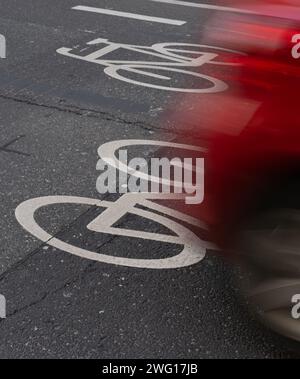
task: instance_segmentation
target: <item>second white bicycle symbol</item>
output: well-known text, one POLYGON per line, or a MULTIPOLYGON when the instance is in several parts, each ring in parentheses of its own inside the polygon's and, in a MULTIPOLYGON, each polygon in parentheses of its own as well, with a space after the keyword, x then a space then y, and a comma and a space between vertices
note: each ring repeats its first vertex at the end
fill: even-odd
MULTIPOLYGON (((47 196, 28 200, 19 205, 16 210, 16 218, 23 228, 43 242, 58 249, 80 257, 105 263, 138 268, 161 269, 169 269, 189 266, 198 263, 205 257, 207 248, 214 248, 210 243, 202 240, 193 232, 186 227, 182 223, 205 230, 206 226, 197 219, 167 206, 157 204, 154 200, 178 200, 183 198, 181 194, 129 193, 122 196, 114 202, 88 198, 69 196, 47 196), (154 241, 167 244, 172 244, 182 247, 178 255, 161 259, 140 259, 119 257, 102 254, 73 245, 56 238, 43 229, 36 221, 34 215, 41 208, 59 204, 79 204, 106 209, 87 225, 87 229, 94 232, 123 237, 154 241), (123 218, 127 214, 153 221, 169 230, 172 234, 155 233, 125 228, 115 227, 116 223, 123 218)), ((107 152, 114 158, 116 150, 123 146, 147 145, 168 147, 193 151, 203 152, 205 150, 198 147, 159 141, 123 140, 125 141, 113 141, 99 147, 99 155, 104 154, 103 159, 107 158, 107 152)))
POLYGON ((212 93, 223 92, 228 88, 228 84, 223 81, 218 79, 193 70, 208 65, 236 66, 240 64, 234 62, 234 58, 245 54, 237 51, 219 47, 205 45, 184 43, 158 43, 151 46, 145 46, 133 45, 110 42, 107 39, 99 38, 92 41, 88 42, 86 47, 76 52, 79 48, 73 49, 64 47, 57 50, 59 54, 69 57, 104 66, 104 72, 111 77, 132 84, 161 90, 191 93, 212 93), (144 59, 151 59, 155 58, 155 60, 122 60, 113 58, 113 54, 123 53, 141 54, 144 59), (178 76, 192 79, 193 85, 191 88, 178 87, 178 76), (224 59, 226 55, 230 59, 224 59))

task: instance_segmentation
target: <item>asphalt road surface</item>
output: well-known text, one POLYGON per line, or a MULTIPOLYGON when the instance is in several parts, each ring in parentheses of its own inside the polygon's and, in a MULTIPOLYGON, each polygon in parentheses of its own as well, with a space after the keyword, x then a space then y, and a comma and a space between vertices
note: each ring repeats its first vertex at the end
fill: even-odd
MULTIPOLYGON (((209 9, 147 0, 26 0, 0 0, 0 33, 7 38, 7 58, 0 60, 0 147, 1 201, 0 291, 7 299, 7 318, 0 321, 0 358, 274 358, 295 356, 288 342, 269 331, 251 317, 236 288, 233 268, 214 251, 207 249, 193 226, 173 218, 176 227, 180 225, 194 237, 193 252, 180 259, 186 241, 164 241, 158 237, 174 235, 174 226, 167 215, 162 216, 166 224, 158 222, 157 214, 150 210, 151 220, 134 213, 124 212, 124 204, 117 208, 120 217, 111 227, 122 228, 123 234, 88 230, 87 226, 119 198, 100 194, 96 191, 98 147, 113 141, 138 139, 145 141, 145 146, 131 146, 132 153, 149 158, 160 146, 146 146, 148 140, 180 141, 180 133, 164 115, 167 110, 188 106, 180 101, 181 91, 164 90, 166 80, 124 69, 110 70, 108 62, 96 63, 95 56, 100 48, 110 47, 110 59, 121 60, 153 60, 153 56, 132 49, 132 45, 148 47, 164 43, 198 44, 206 21, 214 11, 209 9), (32 218, 33 203, 23 203, 28 200, 52 196, 36 206, 35 223, 32 218), (124 13, 120 14, 103 14, 104 8, 124 13), (116 49, 108 42, 128 45, 116 49), (112 201, 105 205, 89 199, 112 201), (144 232, 154 233, 152 239, 145 238, 144 232), (179 257, 172 268, 172 257, 179 257), (90 8, 102 8, 101 14, 90 8), (134 231, 134 236, 126 235, 127 231, 134 231), (87 42, 104 39, 93 44, 87 42)), ((203 101, 217 95, 208 91, 220 85, 200 77, 189 77, 187 66, 183 72, 169 70, 169 88, 189 88, 203 101), (182 87, 182 77, 193 79, 189 87, 182 87)), ((225 66, 207 65, 205 74, 216 79, 225 66)), ((168 69, 156 69, 156 73, 167 75, 168 69)))

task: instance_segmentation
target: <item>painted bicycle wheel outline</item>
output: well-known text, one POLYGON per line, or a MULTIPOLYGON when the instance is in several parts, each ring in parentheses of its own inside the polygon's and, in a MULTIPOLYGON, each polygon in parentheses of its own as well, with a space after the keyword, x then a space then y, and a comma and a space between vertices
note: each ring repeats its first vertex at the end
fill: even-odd
MULTIPOLYGON (((195 72, 169 67, 161 67, 146 65, 148 66, 138 65, 122 65, 118 66, 111 66, 104 69, 104 72, 109 76, 113 78, 127 83, 150 88, 170 91, 172 92, 195 93, 201 94, 206 93, 215 93, 222 92, 228 89, 228 85, 224 82, 218 79, 202 74, 195 72), (138 68, 148 69, 159 70, 183 74, 204 80, 209 82, 213 84, 212 86, 205 88, 201 89, 193 88, 184 88, 163 86, 149 83, 142 82, 128 78, 124 76, 120 75, 119 71, 122 70, 132 72, 140 73, 145 76, 145 71, 137 71, 138 68)), ((161 77, 166 80, 170 80, 172 78, 166 77, 161 77)))

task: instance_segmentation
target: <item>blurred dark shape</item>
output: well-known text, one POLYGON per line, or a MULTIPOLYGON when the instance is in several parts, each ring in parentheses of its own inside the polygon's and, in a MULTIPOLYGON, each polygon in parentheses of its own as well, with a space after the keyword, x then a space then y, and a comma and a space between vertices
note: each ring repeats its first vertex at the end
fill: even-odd
MULTIPOLYGON (((233 83, 234 91, 222 94, 218 101, 222 103, 220 114, 215 114, 212 131, 210 152, 207 162, 207 196, 212 199, 210 206, 214 213, 211 222, 215 232, 214 237, 221 244, 227 246, 232 240, 241 222, 262 205, 261 200, 265 201, 266 192, 281 189, 272 187, 274 182, 280 181, 298 170, 300 155, 300 119, 299 115, 300 61, 292 56, 294 36, 300 34, 300 14, 299 7, 293 6, 287 1, 262 1, 253 6, 245 4, 245 9, 252 10, 253 14, 243 14, 217 15, 207 30, 207 38, 212 45, 216 41, 229 48, 242 51, 248 55, 237 57, 240 67, 232 72, 225 80, 229 83, 233 83), (229 125, 227 121, 234 118, 234 127, 229 125), (299 20, 295 19, 295 14, 299 14, 299 20)), ((199 108, 199 119, 202 112, 199 108)))
POLYGON ((251 278, 249 285, 251 297, 261 316, 272 328, 289 337, 300 340, 299 322, 291 317, 292 295, 300 291, 300 95, 300 1, 264 1, 231 3, 227 5, 242 8, 240 12, 221 12, 214 15, 205 32, 205 44, 241 51, 247 55, 235 55, 235 61, 240 65, 220 72, 218 77, 230 85, 229 90, 217 95, 210 95, 209 101, 198 98, 189 97, 194 109, 193 113, 183 113, 180 120, 188 125, 197 123, 198 127, 194 132, 194 137, 208 139, 209 151, 206 161, 206 198, 199 217, 210 225, 211 237, 224 251, 235 252, 233 256, 243 262, 251 278))

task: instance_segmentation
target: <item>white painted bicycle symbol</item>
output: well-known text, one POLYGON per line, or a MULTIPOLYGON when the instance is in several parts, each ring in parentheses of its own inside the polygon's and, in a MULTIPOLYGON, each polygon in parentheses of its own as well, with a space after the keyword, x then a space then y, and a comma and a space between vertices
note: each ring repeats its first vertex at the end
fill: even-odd
MULTIPOLYGON (((206 250, 214 247, 209 242, 201 240, 197 235, 181 223, 181 222, 206 231, 206 225, 197 219, 167 206, 157 204, 154 200, 178 200, 184 197, 179 194, 127 193, 114 202, 88 198, 68 196, 50 196, 37 198, 25 201, 17 207, 15 214, 18 221, 27 231, 43 242, 53 247, 77 256, 95 261, 129 267, 155 269, 169 269, 189 266, 199 262, 206 256, 206 250), (141 239, 177 245, 182 249, 177 255, 161 259, 138 259, 113 256, 102 254, 69 244, 53 236, 39 226, 34 217, 35 214, 40 208, 59 204, 79 204, 106 209, 86 226, 90 231, 122 237, 141 239), (167 228, 173 234, 156 233, 117 227, 113 227, 126 213, 153 221, 167 228)), ((115 141, 102 145, 99 149, 99 153, 110 152, 111 156, 117 159, 115 155, 116 149, 127 146, 146 145, 161 146, 203 152, 205 150, 194 146, 158 141, 125 140, 123 141, 115 141)))
POLYGON ((107 39, 99 38, 87 43, 87 48, 81 50, 80 54, 72 53, 72 49, 64 47, 57 50, 57 53, 69 57, 104 66, 104 72, 111 77, 132 84, 162 90, 192 93, 215 93, 225 91, 229 86, 223 81, 218 79, 192 70, 207 65, 237 66, 239 64, 222 59, 222 55, 231 55, 231 60, 238 55, 245 55, 237 51, 224 48, 206 45, 182 43, 158 43, 151 46, 146 46, 132 45, 110 42, 107 39), (143 60, 131 60, 102 59, 108 55, 120 51, 125 53, 131 52, 142 54, 144 58, 150 58, 154 57, 158 60, 151 61, 143 60), (178 75, 182 75, 193 79, 193 83, 197 80, 195 88, 183 88, 177 87, 178 83, 178 75), (92 47, 97 47, 103 45, 100 49, 90 52, 86 55, 82 55, 81 53, 92 47), (148 78, 150 82, 145 81, 148 78))

